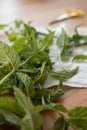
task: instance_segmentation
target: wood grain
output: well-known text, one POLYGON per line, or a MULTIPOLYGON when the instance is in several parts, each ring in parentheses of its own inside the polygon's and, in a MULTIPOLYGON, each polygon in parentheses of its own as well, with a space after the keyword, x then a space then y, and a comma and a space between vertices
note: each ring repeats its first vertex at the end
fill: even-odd
MULTIPOLYGON (((87 26, 87 0, 0 0, 0 23, 8 23, 18 18, 22 19, 27 22, 31 20, 33 25, 37 25, 47 27, 49 26, 49 22, 54 19, 58 16, 62 14, 62 12, 63 14, 65 9, 70 8, 80 9, 84 11, 85 15, 85 17, 79 18, 70 19, 65 21, 64 23, 69 24, 69 25, 74 27, 79 24, 82 24, 83 26, 87 26)), ((87 106, 87 88, 83 89, 84 88, 75 88, 65 87, 65 93, 63 97, 62 96, 59 102, 61 102, 66 107, 69 109, 74 107, 77 106, 84 105, 82 106, 87 106)), ((50 112, 45 112, 44 114, 43 112, 44 118, 44 129, 47 130, 48 130, 49 123, 52 127, 54 121, 56 120, 58 114, 50 112)), ((52 26, 55 27, 62 23, 58 23, 54 25, 52 26)))
MULTIPOLYGON (((64 14, 64 10, 68 8, 72 8, 79 9, 83 10, 85 14, 85 17, 81 18, 72 19, 68 20, 65 21, 65 23, 70 25, 75 26, 78 24, 83 24, 84 26, 87 25, 87 9, 86 11, 87 0, 82 0, 84 1, 78 0, 0 0, 0 23, 2 22, 6 23, 7 22, 13 21, 15 19, 20 18, 26 21, 32 20, 32 23, 36 25, 45 26, 49 26, 49 22, 54 19, 58 16, 62 14, 63 12, 64 14)), ((55 25, 53 26, 56 26, 62 23, 58 23, 55 25)))

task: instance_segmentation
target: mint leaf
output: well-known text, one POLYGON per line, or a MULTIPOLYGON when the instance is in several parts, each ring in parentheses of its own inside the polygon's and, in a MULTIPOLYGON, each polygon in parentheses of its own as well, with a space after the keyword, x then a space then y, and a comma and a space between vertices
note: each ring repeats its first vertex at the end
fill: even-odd
POLYGON ((21 107, 22 107, 25 112, 25 115, 23 119, 23 123, 26 124, 26 122, 28 126, 23 126, 21 123, 22 130, 24 130, 22 129, 26 130, 26 128, 31 128, 31 130, 40 130, 42 123, 40 113, 39 115, 38 111, 35 110, 35 108, 32 103, 30 99, 30 97, 26 97, 20 89, 16 88, 14 88, 15 93, 15 97, 17 101, 20 106, 21 107), (37 121, 38 118, 38 123, 37 121))
POLYGON ((62 116, 57 120, 56 121, 54 125, 54 130, 68 130, 68 124, 66 120, 65 120, 63 116, 62 116))
POLYGON ((78 107, 74 109, 71 109, 68 113, 68 114, 70 118, 68 122, 70 123, 68 124, 74 128, 77 128, 79 130, 79 129, 86 130, 87 128, 87 107, 78 107))
POLYGON ((27 36, 31 37, 33 33, 34 38, 35 36, 36 38, 36 32, 35 28, 34 28, 29 25, 24 23, 23 25, 24 25, 25 36, 27 36))
POLYGON ((55 91, 55 89, 51 90, 46 88, 40 88, 42 89, 38 89, 38 92, 37 90, 34 98, 33 101, 35 105, 40 105, 38 104, 42 105, 43 104, 43 100, 44 100, 44 104, 49 104, 56 101, 62 94, 63 96, 63 92, 62 88, 61 91, 58 87, 55 91))
POLYGON ((57 44, 60 48, 61 50, 64 46, 65 44, 65 46, 68 45, 69 39, 69 38, 65 30, 62 28, 62 30, 57 40, 57 44))
POLYGON ((87 45, 87 35, 81 35, 79 34, 77 29, 79 28, 76 28, 74 34, 70 39, 71 44, 73 42, 72 46, 76 47, 77 46, 82 46, 87 45))
POLYGON ((75 56, 74 56, 73 60, 78 61, 78 60, 82 61, 83 60, 87 60, 87 55, 79 54, 75 56))
POLYGON ((46 110, 51 110, 61 112, 67 112, 66 108, 62 105, 58 103, 54 104, 56 103, 49 103, 51 104, 39 105, 36 107, 36 110, 40 112, 46 110))
POLYGON ((65 60, 69 58, 69 57, 72 53, 72 49, 69 44, 70 39, 65 30, 63 28, 57 40, 57 44, 60 49, 60 55, 63 60, 65 60))
POLYGON ((48 74, 48 72, 46 66, 46 62, 43 62, 41 67, 40 68, 40 72, 36 79, 38 83, 43 84, 47 78, 48 74))
POLYGON ((18 116, 12 112, 5 108, 0 107, 0 114, 4 119, 5 121, 9 123, 14 125, 19 126, 20 124, 21 119, 18 117, 20 116, 18 116))
POLYGON ((21 61, 19 56, 16 51, 5 43, 4 42, 0 42, 0 63, 3 65, 10 65, 9 69, 10 68, 9 72, 10 71, 9 73, 5 74, 5 76, 1 79, 0 84, 0 85, 4 83, 15 71, 20 65, 21 61))
MULTIPOLYGON (((54 32, 49 31, 49 33, 47 34, 41 33, 36 31, 36 29, 27 24, 24 24, 22 20, 21 22, 19 19, 19 21, 15 21, 15 28, 16 26, 15 30, 14 27, 9 28, 9 29, 12 33, 7 32, 8 34, 9 40, 13 42, 13 46, 8 46, 6 43, 0 42, 0 94, 2 94, 6 92, 10 93, 15 96, 13 98, 7 97, 0 97, 0 123, 2 124, 7 123, 15 125, 22 130, 41 130, 42 128, 42 122, 40 112, 45 110, 49 110, 56 111, 60 114, 60 117, 56 122, 54 126, 54 130, 66 130, 68 129, 68 125, 74 129, 76 130, 83 129, 81 130, 86 130, 87 118, 87 108, 85 107, 79 107, 69 111, 59 103, 56 104, 54 103, 57 99, 59 97, 64 93, 63 84, 64 81, 70 78, 75 75, 78 71, 78 67, 72 70, 67 70, 64 66, 62 62, 61 58, 65 60, 69 58, 70 58, 74 48, 75 47, 83 45, 87 45, 87 36, 83 36, 79 34, 76 29, 75 34, 71 37, 69 37, 64 29, 62 29, 62 31, 58 39, 54 36, 54 32), (55 41, 57 40, 57 44, 60 50, 60 61, 62 66, 64 70, 63 71, 55 72, 52 70, 53 64, 50 58, 49 53, 49 48, 53 43, 55 39, 55 41), (48 75, 50 75, 59 80, 59 84, 56 90, 46 89, 48 88, 43 88, 42 85, 45 81, 48 75)), ((85 55, 78 55, 74 57, 74 60, 86 60, 87 58, 85 55)), ((5 25, 4 27, 2 24, 1 29, 4 29, 5 25)))
POLYGON ((31 78, 31 77, 26 74, 21 72, 18 72, 16 73, 22 82, 25 86, 25 89, 24 89, 27 95, 31 97, 32 98, 33 98, 35 94, 35 90, 33 82, 31 78))
POLYGON ((54 37, 54 32, 51 32, 45 36, 43 40, 42 38, 42 40, 39 46, 40 46, 40 51, 42 51, 46 49, 52 45, 54 37))
POLYGON ((65 81, 66 80, 72 77, 77 74, 78 70, 78 67, 74 68, 76 69, 70 70, 65 70, 57 72, 55 72, 51 70, 49 72, 51 76, 59 80, 65 81))
POLYGON ((9 41, 11 41, 11 42, 16 40, 16 39, 18 35, 18 34, 14 32, 10 34, 9 35, 9 41))
POLYGON ((28 115, 25 115, 21 122, 21 130, 35 130, 33 125, 31 117, 29 113, 26 114, 28 115))
POLYGON ((5 96, 2 95, 2 97, 0 97, 0 107, 3 108, 7 109, 12 112, 16 113, 17 115, 22 116, 24 113, 18 105, 16 101, 13 97, 5 96), (9 104, 9 105, 8 106, 8 104, 9 104))
POLYGON ((15 24, 16 28, 20 28, 21 24, 22 26, 23 21, 19 19, 17 19, 16 21, 15 19, 15 24))
POLYGON ((26 41, 28 42, 29 38, 24 36, 23 36, 19 38, 13 43, 12 47, 18 52, 18 53, 22 51, 23 49, 23 47, 26 41))
POLYGON ((1 114, 0 116, 0 125, 4 125, 6 122, 3 116, 1 114))
POLYGON ((7 25, 8 24, 0 24, 0 30, 3 30, 7 25))
POLYGON ((13 68, 14 70, 18 68, 20 64, 20 62, 21 62, 19 57, 16 51, 5 43, 4 42, 0 42, 0 61, 3 65, 5 61, 6 62, 12 66, 12 70, 13 68))

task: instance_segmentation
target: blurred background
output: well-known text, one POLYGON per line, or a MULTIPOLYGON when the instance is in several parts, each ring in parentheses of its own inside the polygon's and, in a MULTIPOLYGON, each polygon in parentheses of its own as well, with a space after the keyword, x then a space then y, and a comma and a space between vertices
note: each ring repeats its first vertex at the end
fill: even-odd
MULTIPOLYGON (((35 25, 45 26, 49 26, 49 22, 53 20, 58 16, 64 13, 64 10, 68 8, 80 9, 84 11, 85 15, 85 17, 83 18, 77 18, 64 21, 64 22, 73 26, 77 25, 78 24, 82 24, 87 25, 87 10, 86 8, 87 4, 87 0, 0 0, 0 23, 5 23, 10 22, 14 20, 19 18, 25 21, 25 22, 30 21, 35 25)), ((57 23, 56 25, 52 25, 55 26, 59 24, 61 23, 57 23)))

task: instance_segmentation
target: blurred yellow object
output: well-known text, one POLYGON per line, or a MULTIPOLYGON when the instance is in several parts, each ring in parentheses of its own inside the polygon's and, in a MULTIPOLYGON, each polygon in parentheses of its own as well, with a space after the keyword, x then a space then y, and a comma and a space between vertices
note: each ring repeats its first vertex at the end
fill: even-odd
POLYGON ((79 16, 84 16, 84 12, 81 10, 68 9, 66 9, 65 12, 67 14, 70 16, 81 17, 79 16))
POLYGON ((84 12, 81 10, 70 9, 66 9, 64 14, 63 14, 59 16, 54 20, 49 23, 50 24, 54 24, 58 22, 65 21, 63 20, 69 19, 75 17, 83 17, 84 16, 84 12))

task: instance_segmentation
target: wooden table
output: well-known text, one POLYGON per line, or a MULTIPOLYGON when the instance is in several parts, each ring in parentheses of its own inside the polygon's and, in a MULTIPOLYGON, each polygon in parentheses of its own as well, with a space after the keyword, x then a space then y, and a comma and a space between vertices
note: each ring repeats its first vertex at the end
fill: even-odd
MULTIPOLYGON (((54 19, 58 16, 63 13, 65 9, 70 8, 80 9, 84 11, 85 15, 85 17, 81 18, 76 18, 68 20, 67 20, 63 23, 69 24, 69 25, 74 27, 79 24, 83 24, 83 26, 87 26, 87 0, 0 0, 0 23, 8 23, 18 18, 22 19, 26 22, 30 21, 31 19, 33 25, 37 25, 47 27, 49 26, 49 22, 54 19)), ((80 105, 87 106, 87 89, 75 88, 65 87, 65 93, 60 100, 61 103, 66 107, 69 109, 74 107, 78 105, 78 106, 80 105)), ((54 123, 53 122, 57 117, 56 113, 46 112, 48 113, 44 113, 45 121, 45 125, 47 128, 46 124, 52 123, 50 124, 54 123), (48 123, 47 122, 48 120, 48 123)), ((54 25, 52 26, 55 27, 62 23, 58 23, 54 25)), ((45 130, 49 130, 47 129, 45 128, 45 130)))
MULTIPOLYGON (((0 0, 0 23, 3 22, 9 22, 15 19, 20 18, 26 21, 32 20, 35 25, 46 26, 46 27, 48 26, 50 21, 54 19, 58 16, 62 14, 63 12, 64 14, 64 10, 70 8, 80 9, 84 11, 85 12, 85 16, 86 17, 82 18, 73 19, 65 21, 66 24, 67 22, 67 24, 75 26, 75 25, 82 24, 87 25, 87 8, 86 10, 87 4, 87 0, 82 0, 84 1, 80 0, 0 0)), ((59 24, 57 22, 57 24, 55 26, 59 24)))

